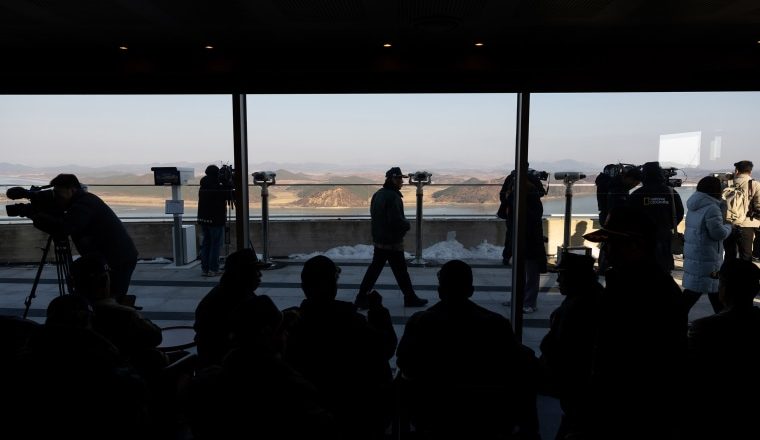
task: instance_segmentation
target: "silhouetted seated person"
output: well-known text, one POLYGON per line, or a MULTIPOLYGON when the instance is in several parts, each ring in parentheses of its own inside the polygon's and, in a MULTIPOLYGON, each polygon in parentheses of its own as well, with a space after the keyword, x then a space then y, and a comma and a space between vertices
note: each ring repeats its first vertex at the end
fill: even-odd
POLYGON ((467 264, 459 260, 453 260, 444 264, 439 272, 439 302, 428 309, 414 314, 409 318, 397 351, 397 364, 401 372, 402 399, 417 430, 428 438, 509 438, 514 432, 520 432, 523 438, 537 438, 534 372, 530 367, 523 350, 515 337, 509 320, 476 304, 469 299, 474 293, 472 270, 467 264))
POLYGON ((600 320, 592 383, 595 411, 593 428, 598 438, 671 438, 678 427, 679 413, 683 408, 681 400, 683 374, 685 366, 687 318, 680 289, 671 276, 660 267, 656 259, 655 224, 643 211, 625 207, 611 210, 604 228, 585 235, 586 240, 597 242, 605 241, 610 268, 606 272, 606 284, 601 303, 600 320))
POLYGON ((550 330, 541 342, 541 359, 546 371, 552 390, 559 398, 564 415, 556 439, 563 439, 571 435, 577 438, 587 432, 590 420, 588 396, 590 388, 593 368, 593 357, 598 326, 598 310, 603 288, 598 282, 594 268, 594 259, 590 256, 567 253, 562 255, 561 260, 557 268, 560 291, 565 297, 561 305, 553 311, 550 317, 550 330))
POLYGON ((231 331, 231 318, 241 303, 256 295, 255 290, 261 283, 261 271, 266 265, 258 260, 256 253, 253 249, 242 249, 230 254, 225 261, 225 270, 218 285, 211 289, 196 307, 194 328, 196 332, 195 340, 197 344, 198 360, 198 369, 212 365, 220 365, 222 360, 231 347, 230 335, 231 331))
POLYGON ((71 264, 71 277, 75 293, 86 298, 93 308, 92 326, 94 331, 105 337, 118 348, 123 357, 143 375, 150 382, 168 364, 165 356, 155 348, 162 342, 161 328, 142 316, 132 307, 119 304, 110 292, 110 269, 104 257, 96 253, 81 256, 71 264))
POLYGON ((14 386, 3 390, 6 396, 14 395, 14 404, 5 409, 16 428, 5 427, 23 433, 27 438, 132 439, 145 435, 145 422, 147 411, 147 393, 144 382, 123 360, 117 348, 103 337, 91 330, 91 309, 86 299, 77 295, 65 295, 54 298, 48 306, 46 323, 29 341, 26 351, 18 360, 14 386))
POLYGON ((297 315, 288 329, 289 337, 284 359, 299 371, 325 395, 328 407, 334 414, 343 437, 348 439, 375 438, 383 434, 389 422, 392 409, 391 394, 392 376, 389 363, 395 350, 397 341, 388 310, 382 306, 380 294, 374 291, 369 294, 369 307, 367 317, 357 312, 353 303, 335 300, 340 270, 332 260, 324 256, 316 256, 305 262, 301 275, 301 285, 306 298, 299 307, 285 312, 297 315))
POLYGON ((726 308, 721 313, 692 321, 689 331, 689 343, 691 383, 687 426, 690 438, 709 439, 760 439, 760 424, 756 421, 760 410, 760 383, 757 378, 760 367, 760 309, 754 305, 754 299, 760 291, 760 268, 748 261, 735 259, 725 261, 720 270, 720 299, 726 308))
MULTIPOLYGON (((15 316, 0 316, 0 355, 0 359, 5 359, 9 360, 14 359, 25 348, 28 341, 35 332, 39 330, 40 324, 29 319, 22 318, 15 316)), ((9 366, 7 362, 0 362, 0 377, 4 377, 5 368, 9 366)))
POLYGON ((282 315, 269 297, 264 295, 250 297, 239 304, 231 323, 233 348, 224 359, 221 366, 207 368, 191 381, 186 408, 194 439, 260 439, 277 438, 282 439, 335 438, 332 416, 325 408, 315 388, 281 359, 285 338, 282 315))

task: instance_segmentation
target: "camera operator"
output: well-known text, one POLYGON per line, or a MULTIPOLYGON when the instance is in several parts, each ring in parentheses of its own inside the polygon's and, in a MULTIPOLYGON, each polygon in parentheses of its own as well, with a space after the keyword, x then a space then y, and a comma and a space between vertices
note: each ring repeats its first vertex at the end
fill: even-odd
POLYGON ((206 168, 205 175, 200 181, 200 186, 198 196, 198 209, 197 220, 201 229, 201 240, 200 253, 202 276, 212 276, 221 275, 219 268, 219 258, 224 232, 228 202, 232 199, 234 185, 231 181, 231 171, 225 166, 225 174, 220 174, 220 168, 212 164, 206 168))
MULTIPOLYGON (((506 220, 505 242, 502 254, 502 262, 506 267, 511 265, 510 261, 512 257, 512 234, 514 222, 513 216, 515 199, 514 196, 516 170, 512 170, 505 179, 499 193, 500 205, 497 212, 498 217, 506 220)), ((549 179, 547 171, 537 171, 528 167, 527 176, 528 181, 539 193, 539 197, 545 196, 546 192, 541 181, 549 179)))
POLYGON ((60 216, 44 211, 32 213, 30 217, 37 228, 55 236, 70 236, 79 254, 84 255, 95 253, 103 255, 110 269, 110 293, 119 303, 134 306, 134 297, 127 294, 132 274, 136 266, 138 251, 122 223, 113 211, 97 196, 84 190, 76 176, 72 174, 60 174, 49 182, 53 187, 55 203, 64 211, 60 216))
POLYGON ((725 259, 729 260, 737 258, 737 249, 738 251, 738 258, 743 260, 752 261, 753 253, 753 243, 757 228, 760 228, 760 183, 753 180, 751 174, 753 167, 753 163, 747 160, 743 160, 734 164, 735 168, 734 175, 734 187, 741 189, 743 193, 747 198, 746 206, 748 211, 746 215, 734 224, 735 232, 724 241, 725 251, 725 259))
POLYGON ((628 199, 628 206, 635 210, 643 212, 656 224, 655 237, 649 237, 655 239, 657 245, 656 254, 656 259, 659 267, 668 273, 674 269, 674 265, 671 247, 671 239, 675 230, 684 217, 684 207, 679 194, 671 187, 667 185, 663 172, 658 162, 647 162, 642 167, 642 187, 633 192, 628 199))

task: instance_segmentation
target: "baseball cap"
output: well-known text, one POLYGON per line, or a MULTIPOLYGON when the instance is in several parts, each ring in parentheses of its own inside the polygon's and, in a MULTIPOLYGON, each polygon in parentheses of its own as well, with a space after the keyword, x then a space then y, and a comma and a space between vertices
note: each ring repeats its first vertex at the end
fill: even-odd
POLYGON ((567 252, 562 254, 560 262, 556 267, 556 270, 562 272, 564 271, 577 273, 592 272, 594 271, 594 265, 595 261, 594 258, 588 255, 584 255, 567 252))
POLYGON ((639 210, 628 207, 613 208, 608 215, 605 225, 600 229, 588 233, 583 236, 587 241, 596 242, 603 242, 617 238, 639 240, 645 241, 654 239, 656 232, 656 226, 652 220, 645 214, 639 210))
POLYGON ((400 167, 392 167, 385 173, 385 177, 387 178, 396 177, 404 177, 404 176, 401 171, 400 167))

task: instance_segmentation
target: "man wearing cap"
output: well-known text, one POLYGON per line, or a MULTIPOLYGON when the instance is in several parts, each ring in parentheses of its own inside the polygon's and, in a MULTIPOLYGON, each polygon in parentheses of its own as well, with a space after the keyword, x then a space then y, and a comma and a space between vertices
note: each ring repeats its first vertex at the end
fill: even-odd
POLYGON ((739 259, 750 261, 752 260, 754 236, 757 228, 760 228, 760 182, 754 181, 751 175, 753 167, 753 163, 747 160, 743 160, 734 164, 735 168, 734 177, 734 186, 742 189, 749 199, 747 204, 749 212, 746 218, 737 227, 737 234, 729 236, 724 243, 726 260, 737 258, 737 249, 739 259))
POLYGON ((39 212, 31 217, 36 227, 53 235, 70 236, 80 255, 98 253, 104 257, 110 269, 110 293, 120 303, 134 305, 134 295, 127 295, 132 274, 136 266, 138 251, 122 223, 113 211, 97 196, 83 189, 77 177, 72 174, 60 174, 49 182, 53 185, 56 203, 64 210, 63 216, 55 216, 45 212, 39 212))
POLYGON ((674 269, 674 264, 671 246, 671 240, 673 233, 684 217, 684 207, 679 194, 672 188, 666 184, 665 178, 659 162, 647 162, 642 167, 642 187, 633 192, 628 199, 628 206, 644 213, 653 221, 657 228, 652 232, 656 245, 656 260, 661 269, 669 273, 674 269))
POLYGON ((383 187, 374 194, 371 200, 371 229, 374 246, 373 259, 366 272, 360 286, 359 292, 355 300, 355 305, 362 310, 368 308, 368 293, 374 286, 386 262, 390 264, 394 276, 404 296, 404 307, 421 307, 427 304, 428 300, 418 297, 414 291, 407 268, 404 253, 403 240, 406 233, 410 228, 410 224, 405 217, 401 190, 404 176, 399 167, 393 167, 385 173, 386 179, 383 187))

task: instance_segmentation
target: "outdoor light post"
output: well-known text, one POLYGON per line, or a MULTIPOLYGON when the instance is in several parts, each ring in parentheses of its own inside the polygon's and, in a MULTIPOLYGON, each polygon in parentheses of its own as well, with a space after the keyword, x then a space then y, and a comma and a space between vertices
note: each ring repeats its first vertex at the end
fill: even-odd
POLYGON ((253 181, 254 185, 261 186, 262 212, 262 262, 268 263, 270 261, 268 249, 268 223, 269 219, 268 204, 268 200, 269 192, 268 187, 276 184, 276 173, 271 171, 261 171, 252 173, 253 181))
POLYGON ((408 175, 410 184, 416 185, 416 244, 415 257, 412 263, 422 265, 426 264, 422 257, 422 231, 423 209, 423 189, 424 185, 430 184, 431 180, 432 174, 426 171, 417 171, 408 175))

